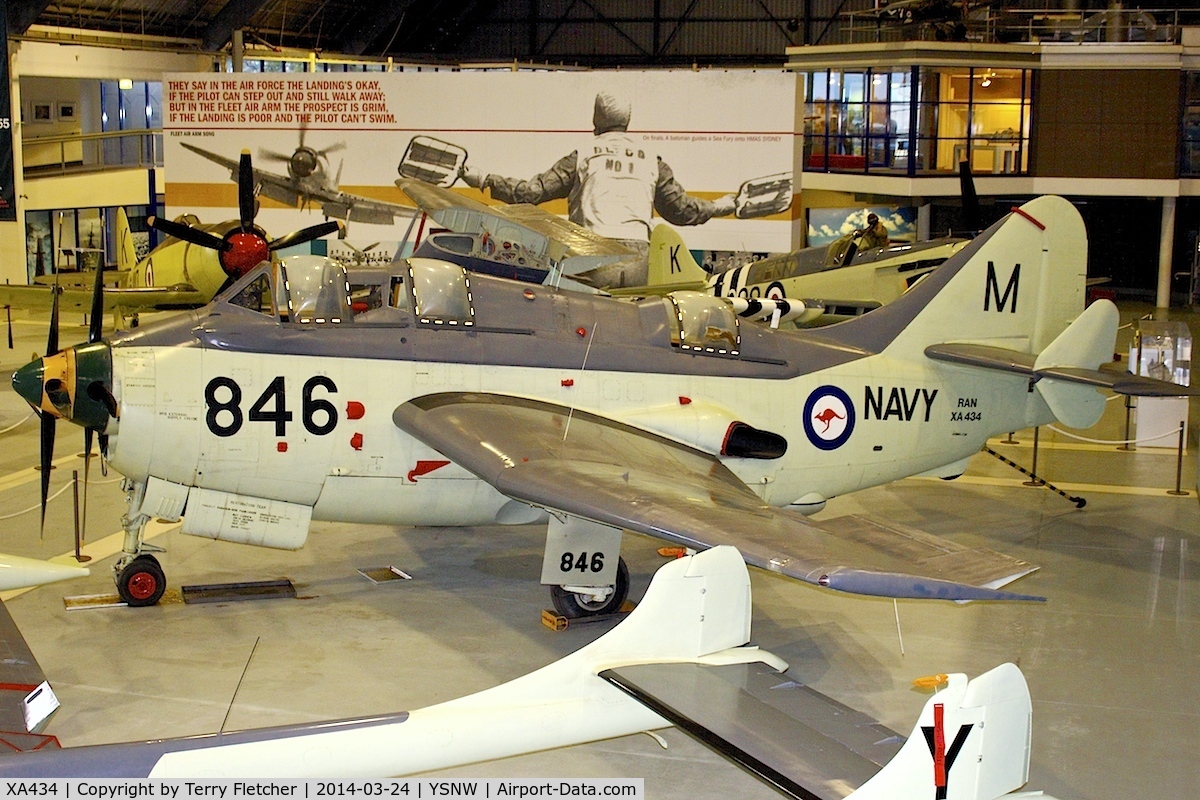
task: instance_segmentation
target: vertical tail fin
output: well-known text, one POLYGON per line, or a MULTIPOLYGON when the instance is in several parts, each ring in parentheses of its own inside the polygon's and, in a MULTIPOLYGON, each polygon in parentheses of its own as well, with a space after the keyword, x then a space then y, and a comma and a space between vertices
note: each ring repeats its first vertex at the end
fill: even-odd
POLYGON ((1087 260, 1087 235, 1079 212, 1064 198, 1044 195, 1015 209, 894 302, 872 313, 861 322, 855 320, 837 328, 836 339, 876 352, 890 347, 920 354, 928 345, 950 342, 981 344, 1026 353, 1039 353, 1083 311, 1087 260))
POLYGON ((849 796, 848 800, 929 800, 934 797, 949 800, 993 800, 1021 787, 1027 782, 1031 739, 1031 703, 1025 678, 1015 664, 1004 664, 970 681, 962 674, 949 675, 949 685, 929 699, 911 736, 897 754, 882 770, 849 796))
POLYGON ((709 276, 695 261, 678 232, 668 225, 660 224, 653 229, 650 239, 648 285, 655 286, 688 283, 704 283, 709 276))
POLYGON ((118 207, 115 227, 117 268, 121 271, 132 271, 137 263, 136 247, 133 238, 127 215, 123 207, 118 207))

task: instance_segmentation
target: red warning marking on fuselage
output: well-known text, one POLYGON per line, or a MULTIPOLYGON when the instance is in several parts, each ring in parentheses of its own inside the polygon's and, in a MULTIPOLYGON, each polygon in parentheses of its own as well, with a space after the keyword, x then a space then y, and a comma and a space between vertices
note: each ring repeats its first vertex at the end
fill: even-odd
POLYGON ((414 469, 407 474, 407 479, 411 482, 415 482, 418 477, 426 475, 451 463, 449 460, 418 460, 414 469))

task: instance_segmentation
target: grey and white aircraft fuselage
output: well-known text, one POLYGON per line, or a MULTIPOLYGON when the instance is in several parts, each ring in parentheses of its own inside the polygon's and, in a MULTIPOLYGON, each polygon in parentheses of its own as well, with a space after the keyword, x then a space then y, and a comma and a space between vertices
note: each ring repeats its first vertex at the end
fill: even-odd
MULTIPOLYGON (((185 518, 184 532, 274 547, 299 548, 313 519, 437 526, 532 522, 551 513, 543 582, 565 586, 587 611, 621 593, 618 563, 620 529, 643 532, 693 547, 735 543, 750 563, 821 585, 868 594, 956 599, 1007 596, 994 590, 1035 567, 988 551, 966 550, 951 568, 928 560, 902 561, 893 547, 866 563, 835 536, 780 508, 819 507, 830 497, 915 474, 958 475, 991 434, 1059 420, 1075 426, 1092 425, 1104 407, 1096 386, 1115 381, 1095 370, 1112 352, 1117 309, 1103 301, 1082 312, 1087 245, 1080 216, 1066 200, 1046 196, 1013 212, 900 299, 866 317, 818 331, 781 331, 741 323, 722 300, 695 291, 634 303, 473 275, 452 264, 415 258, 394 267, 384 306, 354 316, 341 266, 312 256, 259 268, 201 311, 33 363, 14 375, 14 387, 37 408, 108 432, 108 462, 131 480, 126 552, 117 586, 133 601, 163 574, 140 550, 140 527, 148 517, 185 518), (95 383, 112 392, 119 417, 106 410, 95 383)), ((875 546, 892 531, 874 528, 857 542, 875 546)), ((1120 390, 1154 393, 1160 384, 1124 382, 1120 390)))

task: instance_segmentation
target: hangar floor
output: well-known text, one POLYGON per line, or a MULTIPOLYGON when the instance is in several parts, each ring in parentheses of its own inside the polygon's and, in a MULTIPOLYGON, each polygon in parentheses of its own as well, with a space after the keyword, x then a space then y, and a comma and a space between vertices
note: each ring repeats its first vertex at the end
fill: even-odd
MULTIPOLYGON (((961 541, 991 547, 1042 565, 1019 589, 1048 596, 1047 604, 899 603, 903 650, 891 602, 838 595, 754 572, 754 641, 788 660, 792 676, 907 735, 925 697, 910 688, 911 678, 937 672, 977 673, 1010 660, 1024 669, 1034 698, 1033 768, 1029 785, 1069 800, 1192 796, 1200 779, 1200 763, 1191 757, 1200 738, 1200 556, 1195 454, 1184 459, 1184 499, 1165 494, 1175 483, 1175 453, 1080 443, 1043 429, 1038 463, 1043 476, 1088 499, 1082 511, 1048 490, 1023 487, 1022 476, 982 453, 960 481, 911 480, 836 499, 823 515, 866 511, 961 541)), ((308 545, 298 553, 269 551, 162 532, 157 538, 171 585, 290 577, 304 599, 193 606, 177 603, 146 609, 64 611, 62 596, 111 591, 110 571, 123 500, 114 476, 96 476, 90 495, 89 537, 98 553, 90 578, 31 591, 7 603, 64 705, 49 728, 66 746, 203 733, 416 708, 489 687, 550 662, 604 632, 592 625, 553 634, 538 622, 548 594, 537 583, 542 533, 532 526, 424 530, 315 523, 308 545), (355 568, 394 564, 414 575, 412 581, 376 587, 358 575, 355 568)), ((644 777, 648 798, 775 797, 775 793, 676 730, 667 730, 667 750, 645 735, 460 768, 445 774, 480 777, 644 777)), ((37 512, 6 518, 37 503, 37 422, 31 417, 3 436, 0 456, 0 551, 45 558, 71 550, 70 490, 51 503, 44 540, 38 540, 37 512)), ((8 386, 7 375, 44 344, 44 324, 17 321, 17 349, 1 350, 0 429, 21 421, 29 411, 8 386)), ((627 535, 624 550, 638 597, 660 562, 653 540, 627 535)), ((60 424, 53 492, 69 480, 82 439, 76 427, 60 424)), ((1121 439, 1124 410, 1114 401, 1091 438, 1121 439)), ((1021 464, 1030 464, 1032 432, 1023 431, 1017 445, 994 445, 1021 464)), ((63 342, 84 336, 83 329, 63 324, 63 342)))

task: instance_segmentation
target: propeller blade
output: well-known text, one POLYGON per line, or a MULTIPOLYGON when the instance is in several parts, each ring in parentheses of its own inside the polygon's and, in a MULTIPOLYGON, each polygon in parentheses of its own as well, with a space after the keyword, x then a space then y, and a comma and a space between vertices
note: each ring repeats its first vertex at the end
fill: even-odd
POLYGON ((104 296, 103 265, 98 263, 96 271, 89 322, 88 343, 98 342, 102 337, 102 320, 104 308, 104 296))
POLYGON ((59 351, 59 304, 60 288, 57 283, 57 278, 56 282, 52 289, 53 294, 51 314, 45 356, 56 355, 59 351))
POLYGON ((110 416, 115 418, 119 417, 117 401, 108 388, 100 381, 93 381, 88 385, 87 394, 89 398, 102 403, 110 416))
POLYGON ((50 474, 52 466, 55 436, 55 429, 56 417, 49 412, 41 411, 40 418, 40 442, 41 530, 41 537, 44 538, 45 521, 49 492, 50 474))
POLYGON ((291 162, 291 156, 272 151, 260 149, 260 158, 271 161, 286 162, 291 162))
POLYGON ((338 152, 346 148, 346 144, 343 142, 339 142, 316 152, 320 156, 326 156, 331 153, 338 152))
POLYGON ((84 441, 85 445, 84 458, 84 469, 83 492, 80 531, 80 537, 81 541, 86 540, 86 531, 88 496, 88 491, 90 471, 90 462, 92 455, 92 448, 94 433, 94 429, 90 427, 84 428, 84 441))
POLYGON ((255 214, 254 177, 250 151, 244 148, 240 156, 238 174, 238 188, 239 218, 241 226, 244 231, 252 231, 255 214))
POLYGON ((968 231, 977 232, 983 228, 980 205, 974 184, 972 171, 969 162, 964 160, 960 164, 960 183, 963 207, 963 213, 964 225, 968 231))
POLYGON ((11 314, 11 307, 6 305, 6 307, 8 342, 8 348, 13 349, 14 347, 13 330, 11 314))
POLYGON ((151 227, 165 234, 187 242, 218 251, 227 251, 230 247, 228 242, 208 232, 176 222, 152 216, 148 220, 151 227))
POLYGON ((297 245, 340 231, 342 224, 338 221, 328 221, 323 223, 301 229, 285 235, 275 240, 268 245, 269 250, 273 251, 297 245))

